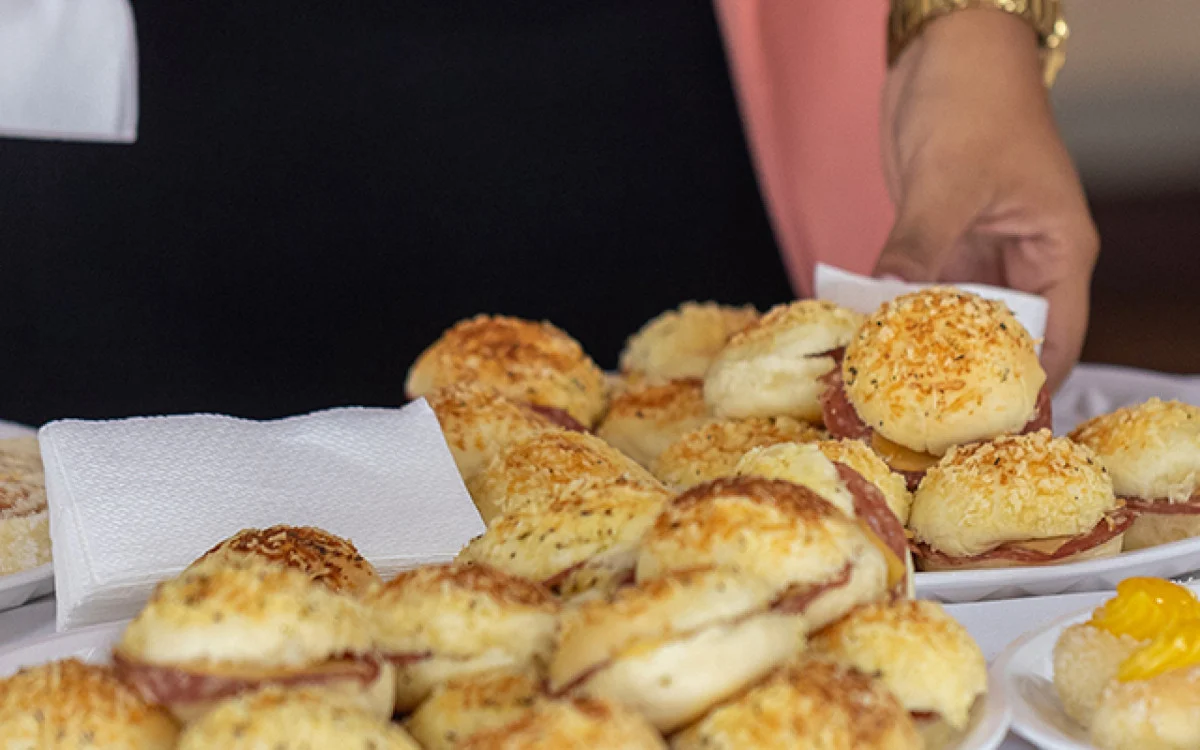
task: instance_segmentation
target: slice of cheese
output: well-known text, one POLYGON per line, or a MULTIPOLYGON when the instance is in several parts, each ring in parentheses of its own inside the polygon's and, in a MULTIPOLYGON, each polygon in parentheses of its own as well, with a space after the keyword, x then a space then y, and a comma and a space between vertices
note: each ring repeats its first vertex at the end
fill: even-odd
POLYGON ((871 441, 871 445, 874 450, 892 469, 901 471, 914 472, 926 471, 940 460, 937 456, 927 453, 914 451, 882 436, 877 432, 873 432, 871 441))

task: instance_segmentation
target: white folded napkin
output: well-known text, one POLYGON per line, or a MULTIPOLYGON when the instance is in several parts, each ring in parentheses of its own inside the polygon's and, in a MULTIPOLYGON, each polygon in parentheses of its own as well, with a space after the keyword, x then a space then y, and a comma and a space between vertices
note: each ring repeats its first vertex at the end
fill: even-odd
POLYGON ((127 0, 5 0, 0 3, 0 136, 53 139, 129 142, 136 140, 138 113, 137 68, 137 44, 132 11, 127 0))
POLYGON ((1200 376, 1176 375, 1111 365, 1079 364, 1054 397, 1053 406, 1054 427, 1056 434, 1065 434, 1085 420, 1156 397, 1166 400, 1177 400, 1200 407, 1200 376))
MULTIPOLYGON (((871 314, 881 305, 899 295, 932 285, 871 278, 819 263, 815 271, 814 282, 815 296, 838 304, 865 314, 871 314)), ((955 287, 987 298, 1004 301, 1016 317, 1038 343, 1044 337, 1049 304, 1042 297, 1008 289, 980 284, 954 284, 955 287)))
POLYGON ((422 399, 401 409, 342 408, 274 421, 259 422, 214 415, 152 417, 100 422, 69 420, 47 424, 39 434, 46 470, 60 630, 130 617, 141 607, 156 582, 175 574, 219 541, 241 529, 281 524, 317 526, 352 540, 384 576, 424 563, 447 561, 485 528, 462 482, 432 410, 422 399))

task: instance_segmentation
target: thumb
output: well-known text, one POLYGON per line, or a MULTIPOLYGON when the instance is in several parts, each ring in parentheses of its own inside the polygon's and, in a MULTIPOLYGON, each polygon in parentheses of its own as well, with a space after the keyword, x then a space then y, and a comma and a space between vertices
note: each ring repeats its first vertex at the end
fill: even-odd
POLYGON ((876 277, 889 276, 912 282, 928 282, 937 281, 951 257, 954 246, 965 233, 971 219, 970 211, 954 211, 949 201, 928 207, 907 205, 902 206, 873 272, 876 277))

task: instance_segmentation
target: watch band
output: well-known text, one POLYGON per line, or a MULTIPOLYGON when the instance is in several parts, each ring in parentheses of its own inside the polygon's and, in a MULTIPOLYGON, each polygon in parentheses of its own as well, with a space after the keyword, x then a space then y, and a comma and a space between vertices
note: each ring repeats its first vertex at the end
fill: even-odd
POLYGON ((892 0, 888 24, 888 62, 891 66, 911 41, 927 23, 936 18, 955 11, 973 8, 990 8, 1014 14, 1026 20, 1036 30, 1042 55, 1044 80, 1047 87, 1052 85, 1065 60, 1065 45, 1069 32, 1064 19, 1060 0, 892 0))

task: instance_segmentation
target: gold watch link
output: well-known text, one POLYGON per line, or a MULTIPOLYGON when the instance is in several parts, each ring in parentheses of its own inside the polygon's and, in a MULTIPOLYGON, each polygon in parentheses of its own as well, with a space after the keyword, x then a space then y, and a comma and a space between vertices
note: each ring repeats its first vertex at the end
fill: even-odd
POLYGON ((893 64, 912 39, 932 20, 955 11, 976 8, 990 8, 1010 13, 1026 20, 1036 31, 1041 49, 1045 85, 1050 88, 1065 61, 1065 45, 1069 31, 1064 19, 1060 0, 892 0, 888 24, 888 64, 893 64))

